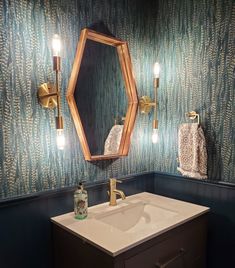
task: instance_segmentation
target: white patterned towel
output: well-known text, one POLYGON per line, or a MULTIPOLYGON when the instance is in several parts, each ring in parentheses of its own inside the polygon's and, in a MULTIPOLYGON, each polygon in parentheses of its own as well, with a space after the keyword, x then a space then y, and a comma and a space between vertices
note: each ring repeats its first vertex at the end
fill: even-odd
POLYGON ((123 129, 123 125, 114 125, 111 129, 107 138, 105 142, 104 151, 104 155, 113 154, 118 154, 121 140, 123 129))
POLYGON ((179 171, 185 176, 200 179, 207 179, 207 158, 206 143, 203 131, 200 125, 196 123, 191 123, 189 124, 184 124, 180 125, 178 135, 178 143, 179 163, 179 167, 176 169, 179 171))

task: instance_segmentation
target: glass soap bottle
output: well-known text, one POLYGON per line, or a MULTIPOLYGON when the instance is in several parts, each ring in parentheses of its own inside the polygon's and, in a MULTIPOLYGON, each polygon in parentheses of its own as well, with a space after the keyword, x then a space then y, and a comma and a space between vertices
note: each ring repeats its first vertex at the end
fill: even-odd
POLYGON ((78 188, 74 193, 74 207, 75 219, 77 219, 81 220, 86 218, 88 213, 88 195, 86 190, 84 190, 83 182, 80 182, 78 188))

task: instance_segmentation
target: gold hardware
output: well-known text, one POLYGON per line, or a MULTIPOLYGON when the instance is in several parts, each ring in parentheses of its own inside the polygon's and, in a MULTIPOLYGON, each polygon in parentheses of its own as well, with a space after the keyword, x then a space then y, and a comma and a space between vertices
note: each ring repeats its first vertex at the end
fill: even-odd
POLYGON ((154 78, 154 98, 155 96, 154 101, 155 105, 154 106, 154 119, 156 127, 152 127, 154 128, 158 128, 157 113, 157 90, 159 86, 159 78, 154 78))
POLYGON ((154 92, 154 100, 153 102, 149 96, 142 96, 139 100, 139 104, 140 112, 144 114, 149 114, 151 110, 152 106, 154 110, 153 113, 154 113, 153 120, 153 124, 152 141, 153 143, 157 143, 158 141, 158 129, 157 110, 157 104, 158 106, 157 99, 157 92, 159 85, 159 79, 160 67, 159 63, 156 62, 154 65, 154 78, 153 82, 154 92))
POLYGON ((154 88, 158 88, 159 86, 159 78, 154 78, 154 88))
POLYGON ((110 201, 109 205, 111 206, 115 206, 117 205, 116 196, 117 195, 119 195, 122 199, 123 201, 125 198, 125 194, 121 191, 116 189, 116 183, 122 183, 122 181, 120 181, 114 178, 111 178, 109 183, 110 185, 110 191, 109 189, 108 193, 110 197, 110 201))
POLYGON ((188 118, 189 116, 189 119, 193 120, 197 118, 198 124, 200 123, 200 119, 199 114, 194 111, 192 111, 185 114, 188 118))
POLYGON ((153 81, 154 89, 154 101, 148 96, 142 96, 139 100, 139 108, 141 113, 144 114, 149 114, 153 106, 154 110, 154 120, 157 120, 157 90, 159 86, 159 78, 154 78, 154 83, 153 81))
POLYGON ((153 129, 158 129, 158 120, 154 119, 153 122, 153 129))
POLYGON ((41 85, 38 89, 38 98, 41 105, 46 108, 53 108, 57 107, 56 127, 57 131, 57 145, 58 149, 63 149, 64 147, 63 121, 63 119, 61 115, 60 91, 59 78, 59 73, 61 69, 61 58, 59 55, 61 45, 60 44, 60 39, 58 35, 55 35, 53 39, 52 45, 53 47, 53 69, 55 72, 55 85, 53 85, 49 83, 45 83, 41 85))
POLYGON ((61 69, 61 60, 60 56, 53 56, 53 70, 59 72, 61 69))
POLYGON ((42 83, 38 89, 38 96, 40 104, 45 108, 49 108, 52 109, 56 107, 57 105, 57 94, 56 90, 55 85, 48 83, 42 83))
POLYGON ((142 96, 139 101, 139 105, 140 111, 142 114, 149 114, 151 110, 152 107, 156 106, 156 103, 153 102, 149 96, 142 96))
POLYGON ((58 116, 57 118, 56 116, 56 129, 58 130, 59 129, 63 129, 63 120, 62 116, 58 116))

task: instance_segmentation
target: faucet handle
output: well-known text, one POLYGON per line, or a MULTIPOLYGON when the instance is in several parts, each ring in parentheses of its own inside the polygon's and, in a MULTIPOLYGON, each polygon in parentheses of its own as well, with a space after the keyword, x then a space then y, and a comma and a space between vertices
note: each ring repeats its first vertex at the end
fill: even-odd
POLYGON ((116 180, 117 183, 122 183, 122 181, 120 180, 116 180))

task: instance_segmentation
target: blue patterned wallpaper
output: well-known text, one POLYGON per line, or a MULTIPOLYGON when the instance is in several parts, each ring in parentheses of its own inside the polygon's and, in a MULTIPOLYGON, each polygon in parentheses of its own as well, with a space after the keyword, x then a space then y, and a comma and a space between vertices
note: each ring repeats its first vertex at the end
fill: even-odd
POLYGON ((0 198, 10 197, 77 184, 79 179, 86 179, 90 181, 102 180, 106 178, 153 170, 177 174, 177 129, 179 124, 186 121, 184 113, 196 109, 200 114, 208 145, 209 165, 208 171, 210 180, 219 180, 235 183, 235 124, 233 119, 235 115, 234 99, 235 5, 232 0, 161 0, 157 1, 129 0, 76 0, 30 0, 0 0, 0 173, 0 198), (139 95, 152 95, 152 65, 158 59, 162 67, 159 94, 159 114, 160 142, 156 145, 151 144, 151 125, 152 115, 146 116, 138 115, 134 131, 129 156, 115 161, 102 161, 93 163, 85 162, 65 97, 67 85, 80 32, 82 28, 101 22, 117 37, 128 41, 139 95), (61 83, 63 98, 62 106, 67 144, 64 151, 58 151, 55 144, 55 111, 49 111, 41 108, 37 100, 37 86, 46 81, 53 81, 54 75, 52 70, 51 39, 54 33, 60 34, 63 40, 62 79, 61 83))
POLYGON ((95 42, 91 40, 87 40, 85 46, 75 90, 74 93, 75 99, 83 126, 89 148, 92 155, 103 155, 105 142, 111 129, 115 123, 115 118, 119 118, 117 124, 123 124, 121 118, 125 116, 128 106, 128 101, 118 56, 117 49, 114 47, 95 42))
POLYGON ((197 0, 193 1, 181 0, 174 0, 170 1, 160 1, 160 8, 157 18, 155 36, 157 54, 162 66, 161 88, 159 93, 160 113, 161 140, 165 141, 158 148, 156 154, 162 156, 154 167, 158 170, 176 173, 177 141, 177 130, 179 123, 186 122, 185 113, 194 110, 200 114, 202 126, 204 130, 207 142, 208 158, 208 171, 209 179, 235 183, 235 87, 235 2, 231 0, 197 0))

